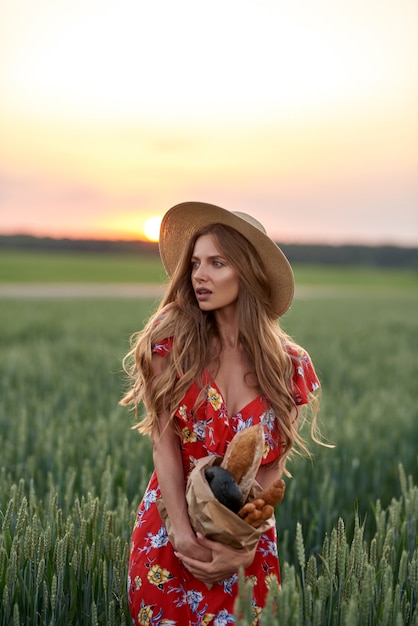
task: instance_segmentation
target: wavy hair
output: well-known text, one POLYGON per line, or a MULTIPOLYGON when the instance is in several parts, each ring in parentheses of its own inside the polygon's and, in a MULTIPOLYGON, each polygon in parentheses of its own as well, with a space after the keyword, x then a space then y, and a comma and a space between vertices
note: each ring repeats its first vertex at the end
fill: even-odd
MULTIPOLYGON (((205 397, 204 373, 210 363, 219 366, 220 350, 215 355, 213 338, 219 338, 214 313, 202 311, 198 306, 191 281, 191 260, 196 240, 202 235, 212 234, 225 258, 236 271, 239 278, 239 292, 237 302, 237 320, 240 342, 253 368, 256 384, 276 416, 282 443, 282 454, 284 459, 296 445, 296 451, 309 454, 306 444, 300 435, 298 425, 295 419, 296 407, 293 395, 292 379, 294 370, 293 358, 285 347, 299 348, 282 329, 270 305, 270 283, 262 262, 256 250, 248 240, 231 227, 220 224, 212 224, 198 231, 190 241, 182 256, 181 260, 169 283, 166 293, 157 309, 143 329, 132 337, 130 350, 124 360, 124 368, 131 382, 131 386, 120 402, 124 405, 133 404, 138 414, 139 404, 144 403, 146 415, 135 427, 140 433, 150 435, 158 422, 158 415, 163 410, 168 410, 172 421, 180 403, 189 387, 195 382, 200 386, 201 390, 198 401, 202 402, 205 397), (153 346, 168 338, 174 338, 172 348, 167 358, 167 365, 160 374, 154 376, 152 364, 153 346)), ((316 432, 317 398, 311 393, 310 404, 312 408, 311 437, 320 444, 316 432)))

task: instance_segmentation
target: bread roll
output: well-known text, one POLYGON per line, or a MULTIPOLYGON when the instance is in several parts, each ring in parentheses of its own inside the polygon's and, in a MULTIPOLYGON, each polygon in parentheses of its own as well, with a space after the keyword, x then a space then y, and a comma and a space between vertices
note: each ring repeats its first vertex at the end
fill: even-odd
POLYGON ((272 505, 273 507, 279 504, 283 499, 285 492, 285 483, 282 479, 278 479, 273 482, 260 493, 258 497, 264 500, 266 504, 272 505))
POLYGON ((258 498, 248 503, 247 503, 239 510, 238 515, 247 523, 255 528, 260 526, 274 514, 274 509, 272 505, 266 504, 264 500, 260 498, 258 498))

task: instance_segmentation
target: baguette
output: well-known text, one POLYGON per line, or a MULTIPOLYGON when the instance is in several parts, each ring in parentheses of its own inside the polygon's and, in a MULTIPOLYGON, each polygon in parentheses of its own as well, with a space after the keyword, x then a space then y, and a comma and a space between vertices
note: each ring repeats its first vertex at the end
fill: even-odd
POLYGON ((264 432, 262 423, 239 431, 233 438, 228 446, 226 453, 221 463, 221 467, 227 470, 231 474, 242 492, 244 503, 247 498, 254 481, 261 462, 264 446, 264 432))

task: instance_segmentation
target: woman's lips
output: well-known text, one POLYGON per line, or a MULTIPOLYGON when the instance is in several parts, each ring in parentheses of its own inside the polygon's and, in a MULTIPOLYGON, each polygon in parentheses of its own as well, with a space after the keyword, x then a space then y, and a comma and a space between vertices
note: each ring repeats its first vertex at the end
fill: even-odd
POLYGON ((199 301, 204 301, 208 299, 212 293, 210 290, 202 288, 200 288, 195 290, 196 296, 199 301))

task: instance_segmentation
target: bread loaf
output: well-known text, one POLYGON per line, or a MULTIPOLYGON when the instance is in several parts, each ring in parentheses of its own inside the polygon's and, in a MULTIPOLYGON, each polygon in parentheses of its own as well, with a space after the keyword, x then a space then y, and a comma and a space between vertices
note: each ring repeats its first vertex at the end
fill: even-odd
POLYGON ((233 438, 228 446, 226 453, 222 461, 221 466, 225 469, 233 476, 241 491, 245 502, 252 486, 261 463, 264 446, 264 433, 262 424, 258 424, 244 429, 238 432, 233 438))
POLYGON ((216 498, 225 506, 236 513, 239 511, 243 504, 243 499, 241 491, 231 474, 225 469, 217 465, 213 465, 205 469, 205 476, 210 487, 216 498))
POLYGON ((235 512, 247 523, 255 528, 259 527, 274 514, 274 507, 282 501, 285 491, 285 482, 281 479, 277 479, 259 493, 256 498, 250 502, 246 502, 254 482, 261 463, 264 447, 264 431, 262 423, 239 431, 233 438, 230 443, 220 465, 212 467, 207 472, 206 477, 216 497, 226 506, 235 512), (230 473, 227 482, 223 476, 230 473), (231 484, 234 488, 231 493, 231 484))

